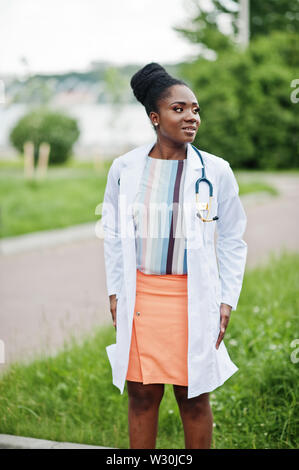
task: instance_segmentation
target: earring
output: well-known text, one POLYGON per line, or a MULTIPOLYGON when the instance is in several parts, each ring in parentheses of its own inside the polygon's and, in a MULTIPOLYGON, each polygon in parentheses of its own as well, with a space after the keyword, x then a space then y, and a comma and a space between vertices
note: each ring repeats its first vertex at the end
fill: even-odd
POLYGON ((158 123, 154 123, 155 126, 158 126, 158 123))

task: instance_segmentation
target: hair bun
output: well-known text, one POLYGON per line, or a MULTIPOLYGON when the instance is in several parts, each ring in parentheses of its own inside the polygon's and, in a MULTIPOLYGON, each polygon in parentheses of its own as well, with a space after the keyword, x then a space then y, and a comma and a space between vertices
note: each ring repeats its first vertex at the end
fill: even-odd
POLYGON ((141 69, 136 72, 131 79, 130 84, 136 99, 144 105, 147 93, 153 82, 161 77, 169 76, 166 70, 158 63, 153 62, 148 64, 141 69))

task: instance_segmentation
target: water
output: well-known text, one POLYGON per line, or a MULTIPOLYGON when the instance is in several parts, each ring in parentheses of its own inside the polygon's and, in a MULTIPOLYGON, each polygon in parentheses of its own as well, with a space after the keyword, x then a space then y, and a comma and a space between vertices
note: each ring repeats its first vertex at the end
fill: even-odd
MULTIPOLYGON (((101 104, 85 103, 51 107, 51 108, 60 110, 77 119, 80 130, 80 136, 74 147, 74 152, 78 158, 85 159, 92 157, 95 153, 100 156, 108 156, 123 152, 140 145, 145 144, 155 138, 155 134, 148 117, 143 106, 138 104, 128 104, 116 107, 109 104, 101 104)), ((25 104, 12 104, 8 106, 0 105, 0 158, 16 158, 16 152, 11 146, 9 142, 9 132, 18 120, 21 117, 29 111, 30 107, 25 104)))

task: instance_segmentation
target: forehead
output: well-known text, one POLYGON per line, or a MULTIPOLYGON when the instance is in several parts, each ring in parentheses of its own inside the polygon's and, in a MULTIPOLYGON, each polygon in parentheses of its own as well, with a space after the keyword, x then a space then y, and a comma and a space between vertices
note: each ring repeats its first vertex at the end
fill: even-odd
POLYGON ((186 85, 182 85, 176 84, 178 85, 172 85, 169 89, 167 95, 160 102, 160 106, 165 107, 171 106, 173 104, 178 102, 185 103, 188 105, 197 104, 198 106, 198 101, 195 95, 191 89, 187 86, 186 85))
POLYGON ((184 102, 187 104, 197 104, 198 102, 196 97, 192 90, 188 87, 184 85, 173 85, 173 86, 169 88, 169 92, 167 98, 166 96, 164 100, 167 105, 171 104, 175 102, 184 102))

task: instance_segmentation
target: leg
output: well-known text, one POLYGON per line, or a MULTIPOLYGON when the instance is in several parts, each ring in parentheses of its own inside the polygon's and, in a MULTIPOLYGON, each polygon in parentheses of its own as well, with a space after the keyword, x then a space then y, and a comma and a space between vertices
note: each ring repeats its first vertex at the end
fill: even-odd
POLYGON ((176 385, 173 385, 175 395, 179 408, 184 430, 185 440, 185 449, 209 449, 211 445, 213 425, 213 416, 209 401, 209 393, 204 393, 198 396, 188 399, 187 394, 188 387, 176 385))
POLYGON ((135 382, 127 380, 127 385, 129 401, 128 418, 129 427, 130 447, 132 449, 136 448, 140 449, 144 448, 149 449, 155 449, 158 426, 158 420, 159 406, 164 393, 164 384, 144 384, 140 382, 135 382))

